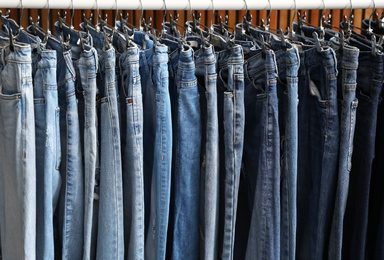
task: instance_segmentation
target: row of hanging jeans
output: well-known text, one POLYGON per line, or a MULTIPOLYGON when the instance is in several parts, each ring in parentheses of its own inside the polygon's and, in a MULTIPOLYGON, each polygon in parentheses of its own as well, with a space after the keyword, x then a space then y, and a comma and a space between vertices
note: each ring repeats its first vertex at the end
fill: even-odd
POLYGON ((384 71, 382 52, 370 38, 352 31, 348 44, 341 41, 340 33, 327 29, 321 44, 312 32, 320 33, 318 28, 297 24, 290 41, 265 31, 240 24, 235 27, 248 33, 236 33, 234 41, 228 42, 220 36, 221 26, 214 26, 216 33, 208 39, 189 32, 185 43, 174 36, 172 24, 164 23, 161 40, 147 32, 131 29, 117 21, 117 31, 105 25, 98 29, 85 23, 81 24, 82 31, 77 31, 60 21, 55 24, 55 36, 49 35, 34 24, 23 30, 11 18, 0 33, 0 222, 2 259, 13 259, 384 259, 384 192, 382 188, 384 126, 383 121, 384 106, 381 102, 384 71))

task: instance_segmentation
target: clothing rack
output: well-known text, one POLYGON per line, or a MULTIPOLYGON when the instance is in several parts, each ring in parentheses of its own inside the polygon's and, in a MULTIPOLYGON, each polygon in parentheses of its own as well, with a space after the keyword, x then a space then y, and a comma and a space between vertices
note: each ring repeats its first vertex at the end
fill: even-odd
POLYGON ((384 0, 321 0, 312 1, 304 0, 247 0, 245 1, 221 0, 135 0, 123 1, 125 0, 38 0, 0 0, 0 6, 3 8, 39 8, 62 9, 106 9, 155 10, 188 10, 192 9, 197 10, 243 10, 247 9, 252 10, 278 10, 323 9, 350 9, 351 7, 355 9, 360 8, 384 8, 384 0))

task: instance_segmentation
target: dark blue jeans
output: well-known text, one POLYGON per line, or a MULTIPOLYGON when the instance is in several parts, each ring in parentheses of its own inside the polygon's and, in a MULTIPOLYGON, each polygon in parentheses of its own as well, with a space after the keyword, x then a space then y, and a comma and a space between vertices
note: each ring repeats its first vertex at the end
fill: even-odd
POLYGON ((356 95, 356 81, 358 64, 359 48, 345 45, 343 49, 338 49, 336 52, 338 63, 338 69, 339 73, 338 78, 338 91, 340 130, 339 164, 337 186, 330 239, 329 245, 328 256, 329 259, 341 259, 342 255, 343 229, 343 224, 346 205, 348 196, 349 178, 352 165, 353 142, 356 120, 356 113, 358 102, 356 95))
POLYGON ((199 49, 195 54, 196 74, 198 81, 198 88, 200 95, 200 103, 202 131, 201 154, 200 197, 200 215, 199 219, 200 233, 200 259, 217 259, 218 255, 219 205, 219 142, 218 117, 217 98, 217 90, 216 85, 217 81, 216 64, 216 59, 213 46, 211 45, 208 47, 199 49))
POLYGON ((242 48, 239 44, 221 52, 217 53, 219 71, 217 84, 218 88, 219 141, 220 159, 220 186, 223 187, 220 193, 221 202, 220 203, 220 226, 223 228, 219 230, 221 256, 223 259, 233 259, 234 253, 235 228, 241 164, 243 151, 244 127, 244 78, 243 65, 244 61, 242 48))
POLYGON ((356 94, 359 104, 357 109, 356 122, 354 141, 354 149, 352 157, 352 167, 351 171, 347 204, 344 221, 343 242, 342 256, 346 259, 367 259, 368 255, 367 246, 367 241, 369 198, 371 183, 371 176, 373 159, 375 155, 375 145, 376 127, 379 97, 382 89, 383 79, 383 55, 377 52, 375 56, 371 55, 371 50, 361 44, 356 42, 351 43, 360 49, 359 62, 359 66, 357 72, 357 89, 356 94))
POLYGON ((299 137, 297 189, 297 236, 296 253, 297 259, 323 259, 327 252, 333 211, 337 179, 337 171, 339 140, 339 123, 337 105, 337 81, 336 58, 334 51, 328 47, 319 52, 312 46, 303 46, 300 52, 299 87, 299 129, 298 133, 299 137))

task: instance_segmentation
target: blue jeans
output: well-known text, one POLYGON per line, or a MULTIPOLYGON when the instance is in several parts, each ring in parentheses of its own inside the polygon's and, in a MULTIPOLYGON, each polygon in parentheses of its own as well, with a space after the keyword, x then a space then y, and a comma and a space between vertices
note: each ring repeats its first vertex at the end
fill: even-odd
MULTIPOLYGON (((2 255, 3 259, 35 259, 36 255, 36 178, 35 135, 35 121, 33 99, 31 46, 15 42, 13 52, 7 47, 1 49, 0 74, 0 153, 0 212, 2 255)), ((6 43, 8 39, 0 38, 1 42, 6 43)))
POLYGON ((280 143, 278 119, 277 84, 277 66, 273 51, 267 51, 265 54, 259 49, 250 52, 244 67, 245 71, 245 106, 246 110, 245 117, 244 144, 243 164, 241 176, 241 198, 245 198, 238 212, 238 225, 243 231, 237 237, 245 236, 240 241, 247 246, 243 253, 236 253, 237 257, 241 256, 247 259, 279 259, 280 255, 280 159, 279 155, 280 149, 280 143))
POLYGON ((340 137, 339 164, 337 186, 334 211, 333 215, 328 254, 328 259, 342 259, 343 228, 344 216, 348 195, 349 179, 352 162, 353 142, 356 119, 356 111, 358 103, 356 96, 356 82, 358 63, 359 49, 351 46, 344 46, 343 50, 336 51, 338 63, 338 69, 339 73, 338 78, 339 120, 340 118, 340 137))
POLYGON ((200 106, 199 96, 195 74, 195 67, 192 48, 186 46, 184 50, 178 48, 171 53, 169 65, 170 77, 170 83, 169 85, 172 109, 173 141, 172 184, 171 209, 170 214, 169 228, 171 235, 168 242, 170 246, 170 252, 173 259, 199 259, 199 217, 200 161, 201 133, 200 106))
MULTIPOLYGON (((57 59, 57 69, 56 74, 58 89, 58 96, 60 111, 60 127, 61 147, 62 155, 61 159, 60 172, 62 180, 62 185, 59 200, 57 213, 58 217, 58 230, 60 247, 58 250, 61 254, 62 259, 81 259, 83 254, 84 198, 84 181, 82 161, 82 153, 80 143, 80 131, 78 110, 75 92, 75 71, 72 62, 71 51, 63 51, 60 43, 53 38, 49 38, 47 43, 50 48, 56 51, 57 59)), ((44 34, 40 32, 38 37, 43 38, 44 34)))
MULTIPOLYGON (((18 41, 24 43, 31 44, 32 52, 32 70, 34 90, 35 123, 36 145, 36 212, 36 259, 53 259, 56 253, 54 247, 54 214, 58 201, 61 185, 61 177, 59 171, 61 155, 60 136, 60 110, 58 106, 58 97, 56 75, 56 51, 52 50, 41 50, 38 37, 21 30, 18 37, 18 41)), ((13 22, 8 24, 13 30, 17 30, 13 22)))
POLYGON ((108 49, 103 48, 105 40, 103 34, 90 28, 89 31, 92 36, 94 46, 97 50, 99 65, 99 70, 97 74, 98 94, 100 101, 100 166, 99 203, 97 234, 97 242, 96 259, 103 259, 111 258, 116 259, 124 259, 124 225, 123 221, 124 217, 123 208, 123 186, 120 137, 120 126, 118 110, 118 105, 116 89, 116 74, 115 70, 116 66, 115 49, 110 45, 108 49))
POLYGON ((219 126, 220 172, 220 186, 224 188, 221 194, 222 202, 220 202, 220 214, 222 217, 219 223, 222 228, 219 232, 221 242, 219 250, 221 250, 221 257, 224 259, 233 259, 234 253, 235 228, 237 211, 237 201, 239 188, 240 172, 243 150, 244 126, 244 78, 243 67, 244 63, 242 47, 236 44, 235 46, 221 52, 217 53, 219 71, 218 78, 218 104, 219 126))
POLYGON ((339 123, 337 107, 337 78, 336 57, 334 51, 328 47, 318 52, 314 46, 304 46, 300 52, 299 87, 299 133, 297 190, 297 238, 296 253, 297 259, 323 259, 327 254, 334 204, 337 180, 339 137, 339 123))
POLYGON ((61 177, 59 171, 61 156, 60 133, 60 110, 58 106, 58 96, 56 76, 56 51, 45 50, 40 53, 41 59, 38 63, 38 68, 35 74, 34 81, 34 95, 36 139, 36 175, 37 201, 37 221, 36 225, 37 231, 37 241, 36 257, 39 259, 54 259, 54 240, 53 217, 54 212, 57 205, 61 186, 61 177))
MULTIPOLYGON (((99 184, 100 167, 99 160, 99 143, 97 138, 98 124, 96 106, 96 98, 97 88, 96 77, 98 62, 98 57, 96 51, 92 46, 92 37, 89 35, 89 45, 86 45, 84 49, 76 43, 79 39, 78 35, 65 25, 60 30, 59 22, 55 22, 55 36, 65 35, 70 35, 70 42, 72 54, 72 59, 76 73, 76 94, 78 102, 80 129, 80 140, 82 147, 84 167, 84 236, 83 259, 94 259, 96 254, 98 218, 99 184)), ((85 32, 81 32, 84 38, 86 36, 85 32)))
POLYGON ((198 81, 198 89, 200 96, 201 124, 202 128, 201 153, 200 194, 200 215, 199 219, 200 233, 200 259, 218 259, 219 201, 219 140, 218 121, 217 98, 217 91, 216 86, 217 82, 216 63, 216 59, 213 46, 211 45, 208 47, 204 47, 195 52, 195 63, 196 69, 195 73, 198 81))
POLYGON ((376 56, 372 56, 370 48, 362 46, 360 43, 353 41, 350 43, 360 49, 357 73, 357 87, 356 94, 359 104, 357 109, 356 120, 355 134, 353 142, 354 148, 352 158, 352 167, 350 175, 349 187, 347 204, 345 213, 343 235, 343 244, 342 255, 343 259, 367 259, 368 255, 367 246, 367 239, 369 199, 369 195, 371 184, 371 176, 373 159, 375 154, 375 145, 376 127, 379 98, 383 82, 383 55, 377 52, 376 56))
POLYGON ((145 217, 144 204, 143 145, 143 105, 141 89, 141 82, 139 68, 139 50, 137 46, 132 46, 125 51, 119 58, 121 83, 120 89, 122 120, 124 129, 122 129, 123 143, 123 174, 124 196, 124 218, 125 244, 126 254, 129 259, 144 259, 144 221, 145 217))
POLYGON ((298 75, 300 59, 298 51, 295 47, 288 47, 285 51, 280 46, 272 46, 276 52, 276 59, 279 75, 277 83, 277 92, 279 101, 279 122, 281 146, 281 181, 281 201, 280 246, 280 258, 293 260, 296 259, 296 238, 297 216, 297 177, 298 145, 298 80, 298 75))
MULTIPOLYGON (((167 47, 159 43, 156 47, 146 49, 140 52, 140 73, 142 81, 142 85, 144 120, 143 138, 144 150, 144 182, 146 213, 146 230, 145 259, 165 259, 169 213, 171 177, 172 145, 172 128, 170 98, 168 88, 168 60, 167 47)), ((146 35, 140 32, 135 35, 135 40, 140 44, 146 35)))

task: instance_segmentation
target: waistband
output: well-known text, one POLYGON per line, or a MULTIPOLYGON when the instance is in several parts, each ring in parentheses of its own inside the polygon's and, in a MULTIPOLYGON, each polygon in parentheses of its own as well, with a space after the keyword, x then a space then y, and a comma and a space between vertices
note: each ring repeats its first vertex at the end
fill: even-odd
MULTIPOLYGON (((12 52, 8 46, 2 49, 2 54, 1 52, 2 59, 2 61, 4 64, 12 62, 11 63, 27 64, 31 64, 32 60, 31 55, 31 45, 22 43, 16 42, 14 44, 14 49, 12 52)), ((1 39, 4 40, 6 39, 1 39)))
POLYGON ((162 44, 157 44, 156 48, 154 45, 153 50, 153 63, 167 63, 168 61, 168 47, 162 44))
POLYGON ((47 68, 56 68, 57 64, 56 50, 50 50, 44 49, 46 50, 42 50, 40 54, 41 55, 41 59, 38 64, 38 68, 42 68, 40 69, 47 68))
POLYGON ((139 61, 139 54, 140 52, 138 46, 128 47, 127 49, 124 53, 120 55, 119 64, 122 69, 125 69, 125 67, 131 65, 129 64, 138 63, 139 61))
POLYGON ((209 46, 205 46, 195 52, 195 61, 196 67, 201 64, 203 64, 207 65, 216 63, 216 58, 213 45, 210 44, 209 46))
POLYGON ((335 55, 333 49, 329 47, 325 47, 319 52, 314 46, 308 47, 310 46, 304 46, 304 50, 299 51, 301 56, 302 54, 304 59, 304 63, 306 66, 310 66, 318 64, 322 64, 323 66, 330 67, 335 67, 337 64, 335 55))
POLYGON ((221 51, 217 53, 218 59, 218 64, 219 68, 223 67, 230 64, 231 65, 241 65, 244 63, 243 50, 241 46, 239 45, 234 45, 233 47, 229 48, 226 50, 221 51))
POLYGON ((193 59, 194 54, 193 50, 190 46, 186 46, 185 49, 181 49, 179 56, 179 60, 178 65, 179 69, 193 69, 195 68, 194 57, 193 59))

